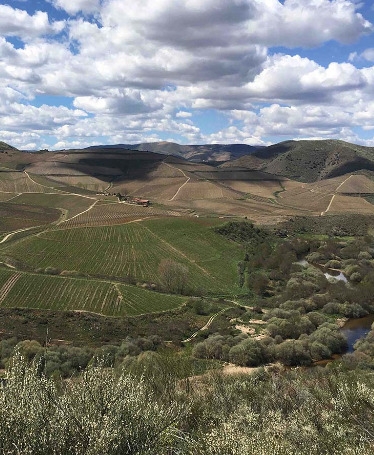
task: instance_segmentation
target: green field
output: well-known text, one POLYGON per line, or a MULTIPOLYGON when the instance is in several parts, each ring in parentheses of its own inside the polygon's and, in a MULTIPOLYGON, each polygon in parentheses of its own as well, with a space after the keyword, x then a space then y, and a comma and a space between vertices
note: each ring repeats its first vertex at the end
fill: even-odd
POLYGON ((165 311, 178 307, 187 299, 183 297, 152 292, 135 286, 119 284, 97 280, 91 280, 80 278, 75 278, 14 272, 9 270, 0 268, 0 307, 15 307, 60 310, 81 310, 111 316, 133 316, 147 313, 165 311), (8 285, 12 280, 12 286, 8 285))
POLYGON ((190 289, 204 293, 236 293, 240 291, 237 287, 237 262, 242 259, 243 252, 240 247, 217 234, 208 226, 198 220, 174 218, 165 218, 116 226, 94 227, 47 231, 2 247, 1 255, 18 260, 34 270, 39 268, 54 267, 60 270, 74 270, 95 276, 120 278, 133 277, 138 281, 160 283, 158 268, 161 261, 167 258, 184 265, 188 270, 188 284, 190 289))

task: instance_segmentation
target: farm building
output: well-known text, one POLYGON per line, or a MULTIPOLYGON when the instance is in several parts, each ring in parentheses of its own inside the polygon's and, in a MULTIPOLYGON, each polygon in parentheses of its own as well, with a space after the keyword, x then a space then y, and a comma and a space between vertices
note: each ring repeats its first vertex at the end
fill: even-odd
POLYGON ((151 202, 147 199, 137 198, 133 198, 129 200, 128 201, 128 202, 133 204, 140 205, 145 206, 143 207, 148 207, 150 203, 151 202))

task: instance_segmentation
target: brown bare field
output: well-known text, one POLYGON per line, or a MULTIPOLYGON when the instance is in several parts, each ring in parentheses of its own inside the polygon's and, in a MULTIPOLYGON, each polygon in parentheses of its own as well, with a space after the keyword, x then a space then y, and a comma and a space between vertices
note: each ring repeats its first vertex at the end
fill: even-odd
POLYGON ((209 200, 201 199, 186 203, 186 207, 194 208, 198 213, 207 214, 216 214, 225 217, 246 217, 255 222, 268 224, 283 220, 285 217, 299 213, 307 214, 308 212, 297 209, 290 208, 275 204, 261 202, 250 199, 245 200, 211 199, 209 200))
POLYGON ((302 184, 307 188, 312 189, 317 192, 330 193, 332 194, 337 193, 360 194, 361 193, 366 194, 370 194, 374 193, 374 182, 367 177, 363 175, 357 175, 353 174, 351 175, 345 175, 308 184, 302 184))
POLYGON ((294 180, 286 179, 284 180, 282 180, 282 186, 284 187, 285 191, 289 191, 293 190, 300 189, 304 188, 306 184, 294 180))
POLYGON ((217 185, 213 183, 206 181, 195 181, 191 180, 184 186, 180 190, 176 196, 174 200, 181 201, 189 201, 201 199, 207 199, 232 198, 236 195, 225 188, 217 185))
POLYGON ((160 177, 165 178, 179 178, 184 175, 183 174, 183 173, 177 164, 171 164, 163 162, 161 162, 156 169, 150 172, 149 175, 152 178, 156 178, 160 177))
POLYGON ((278 200, 280 204, 298 209, 303 209, 312 212, 318 213, 324 211, 327 207, 331 199, 332 194, 328 193, 320 192, 312 188, 311 189, 309 185, 305 185, 305 188, 299 188, 283 192, 279 196, 278 200))
POLYGON ((51 181, 60 183, 64 185, 90 190, 94 192, 100 191, 104 191, 108 187, 108 183, 98 178, 85 175, 80 176, 55 176, 51 177, 51 181))
POLYGON ((0 203, 0 233, 9 233, 21 229, 42 225, 46 225, 55 221, 61 216, 59 211, 51 208, 47 208, 5 203, 0 203))
POLYGON ((333 200, 328 213, 354 213, 367 214, 374 215, 374 205, 371 204, 364 199, 360 197, 355 197, 339 195, 336 195, 333 200))
MULTIPOLYGON (((88 176, 92 174, 92 166, 84 165, 74 164, 74 166, 70 163, 65 163, 62 161, 47 161, 45 162, 41 162, 35 163, 27 167, 27 172, 37 175, 49 175, 53 178, 59 177, 84 177, 88 176)), ((100 166, 95 166, 95 174, 99 174, 103 176, 121 175, 121 170, 112 167, 100 166)))
POLYGON ((153 179, 149 181, 147 180, 131 180, 118 184, 113 185, 110 191, 113 192, 119 192, 122 194, 129 194, 148 198, 152 201, 164 202, 172 198, 178 189, 187 179, 181 175, 177 177, 163 178, 162 177, 153 179))
POLYGON ((363 175, 345 175, 308 184, 290 180, 264 172, 235 167, 215 167, 201 163, 192 163, 176 157, 158 155, 147 152, 111 151, 99 152, 82 150, 35 154, 14 152, 3 157, 0 169, 0 202, 27 204, 61 209, 71 225, 92 225, 115 224, 148 216, 177 216, 181 209, 185 213, 193 211, 200 215, 214 215, 226 217, 246 217, 256 222, 267 223, 297 214, 318 215, 327 210, 334 213, 373 213, 372 205, 360 198, 342 199, 338 195, 349 194, 374 194, 374 181, 363 175), (115 203, 105 207, 101 202, 104 197, 94 193, 105 191, 146 198, 151 201, 151 207, 146 208, 147 214, 143 213, 144 208, 115 203), (76 193, 81 193, 87 197, 79 198, 76 193), (156 205, 161 204, 170 208, 161 208, 156 205), (14 169, 27 169, 23 173, 14 169))
POLYGON ((221 181, 221 183, 230 188, 236 191, 244 193, 248 193, 268 198, 273 198, 275 192, 283 190, 279 181, 275 180, 261 181, 254 181, 232 180, 221 181))
POLYGON ((367 177, 362 175, 351 175, 341 186, 337 191, 340 193, 354 193, 358 194, 362 193, 367 194, 374 194, 374 182, 367 177))
POLYGON ((34 192, 44 193, 49 191, 52 189, 38 183, 35 181, 25 173, 21 172, 0 172, 0 191, 6 192, 17 193, 21 193, 34 192))

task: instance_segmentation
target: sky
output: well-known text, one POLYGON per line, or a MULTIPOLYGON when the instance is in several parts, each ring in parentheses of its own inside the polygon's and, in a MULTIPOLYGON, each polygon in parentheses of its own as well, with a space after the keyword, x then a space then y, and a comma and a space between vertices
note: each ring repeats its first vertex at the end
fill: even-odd
POLYGON ((170 141, 182 144, 239 143, 266 145, 292 139, 338 139, 374 147, 374 7, 372 1, 346 0, 20 0, 0 1, 0 140, 23 150, 84 148, 90 145, 170 141))

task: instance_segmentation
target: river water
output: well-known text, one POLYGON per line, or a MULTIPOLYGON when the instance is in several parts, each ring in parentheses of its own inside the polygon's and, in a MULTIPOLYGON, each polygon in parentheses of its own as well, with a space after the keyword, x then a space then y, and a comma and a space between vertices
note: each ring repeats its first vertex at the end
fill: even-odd
POLYGON ((352 353, 355 349, 353 347, 356 341, 360 339, 365 337, 369 332, 374 321, 374 315, 369 315, 364 317, 355 319, 351 319, 347 321, 341 329, 342 333, 346 336, 348 343, 348 353, 352 353))
MULTIPOLYGON (((360 318, 352 319, 348 320, 341 329, 341 332, 346 336, 348 344, 348 348, 347 353, 351 353, 354 352, 354 345, 356 342, 358 340, 365 337, 369 332, 374 321, 374 315, 370 315, 360 318)), ((313 266, 318 268, 323 271, 326 278, 330 281, 336 280, 341 281, 348 283, 348 281, 346 277, 341 271, 329 269, 326 273, 323 267, 313 264, 313 266)), ((305 259, 297 262, 302 266, 306 267, 310 265, 305 259)))

